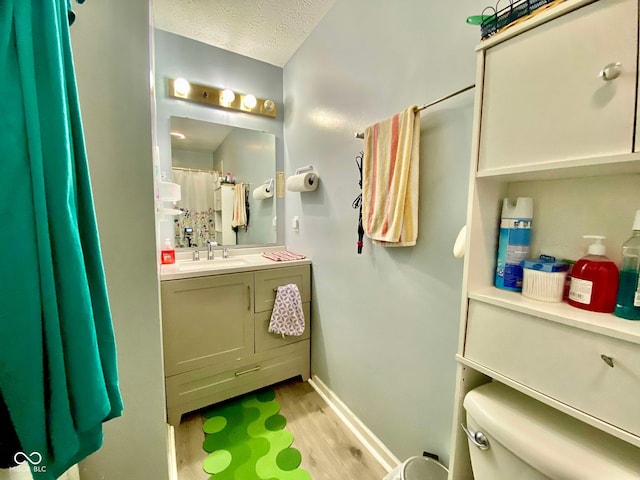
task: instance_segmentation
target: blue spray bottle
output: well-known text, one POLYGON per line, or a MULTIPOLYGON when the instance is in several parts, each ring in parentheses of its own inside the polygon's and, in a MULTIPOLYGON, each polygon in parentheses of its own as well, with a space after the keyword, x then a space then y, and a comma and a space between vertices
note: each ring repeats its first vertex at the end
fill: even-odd
POLYGON ((502 289, 514 291, 522 291, 523 270, 520 263, 529 257, 533 211, 533 199, 528 197, 518 197, 514 203, 508 198, 503 199, 495 280, 495 286, 502 289))

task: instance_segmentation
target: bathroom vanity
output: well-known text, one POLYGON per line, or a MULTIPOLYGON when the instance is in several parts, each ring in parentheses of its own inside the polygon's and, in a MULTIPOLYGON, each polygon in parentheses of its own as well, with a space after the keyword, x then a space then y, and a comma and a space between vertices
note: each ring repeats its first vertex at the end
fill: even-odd
POLYGON ((529 257, 545 254, 577 260, 586 250, 583 234, 606 235, 607 255, 619 265, 621 245, 630 234, 634 213, 640 206, 640 116, 637 109, 638 45, 638 0, 567 0, 491 37, 478 46, 475 110, 467 224, 467 232, 450 471, 449 480, 472 480, 468 441, 460 426, 466 423, 462 402, 467 392, 484 383, 495 380, 634 446, 640 448, 640 323, 574 308, 565 303, 542 303, 493 286, 500 214, 502 198, 530 197, 534 198, 533 235, 529 257))
POLYGON ((161 294, 166 397, 168 422, 173 425, 179 424, 182 414, 299 375, 306 381, 310 374, 310 260, 274 262, 254 253, 210 260, 179 260, 175 265, 163 265, 161 275, 161 294), (305 332, 300 336, 284 336, 268 333, 268 326, 278 286, 295 283, 300 292, 305 318, 305 332))

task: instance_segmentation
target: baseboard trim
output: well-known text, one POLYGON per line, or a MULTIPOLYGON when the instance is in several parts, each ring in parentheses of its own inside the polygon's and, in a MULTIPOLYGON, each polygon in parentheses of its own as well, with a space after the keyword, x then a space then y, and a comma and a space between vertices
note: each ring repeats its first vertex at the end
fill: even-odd
POLYGON ((169 480, 178 480, 177 463, 177 457, 175 439, 175 430, 173 426, 167 423, 167 450, 168 458, 169 480))
POLYGON ((366 426, 340 399, 320 378, 312 373, 309 383, 337 415, 340 419, 358 439, 388 473, 401 462, 395 456, 366 426))

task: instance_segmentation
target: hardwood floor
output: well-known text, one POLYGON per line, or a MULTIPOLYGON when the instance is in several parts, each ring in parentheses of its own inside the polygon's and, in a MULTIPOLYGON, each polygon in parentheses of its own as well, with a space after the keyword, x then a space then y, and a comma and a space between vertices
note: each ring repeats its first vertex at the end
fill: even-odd
MULTIPOLYGON (((286 428, 295 436, 293 446, 302 453, 302 467, 309 472, 313 480, 383 480, 386 472, 310 385, 297 379, 275 385, 276 398, 281 406, 281 413, 287 420, 286 428)), ((206 455, 202 448, 203 435, 202 428, 202 418, 198 412, 183 416, 180 426, 175 429, 178 473, 179 480, 207 480, 211 477, 202 471, 202 462, 206 455)))

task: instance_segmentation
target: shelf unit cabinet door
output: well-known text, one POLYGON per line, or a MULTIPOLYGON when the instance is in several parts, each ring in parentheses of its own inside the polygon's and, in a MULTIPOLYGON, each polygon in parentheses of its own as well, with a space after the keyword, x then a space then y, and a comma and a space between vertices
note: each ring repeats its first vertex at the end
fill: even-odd
POLYGON ((465 357, 518 383, 632 434, 640 437, 640 410, 637 400, 640 396, 640 349, 638 344, 613 338, 472 300, 469 306, 469 319, 465 357))
POLYGON ((221 187, 218 187, 214 192, 214 211, 221 211, 222 206, 221 205, 222 202, 221 197, 221 187))
POLYGON ((221 222, 219 227, 215 226, 221 233, 221 245, 236 245, 236 233, 232 230, 231 225, 233 215, 234 201, 234 185, 223 185, 221 188, 221 201, 220 206, 221 210, 221 214, 220 218, 221 222))
POLYGON ((482 171, 559 160, 595 157, 605 155, 631 153, 633 144, 638 48, 638 2, 634 0, 608 0, 593 3, 486 50, 478 171, 482 171), (621 62, 622 73, 618 78, 605 82, 598 74, 607 64, 621 62))
POLYGON ((163 339, 166 377, 229 360, 251 356, 254 351, 253 312, 252 289, 253 273, 241 273, 162 282, 163 339))

